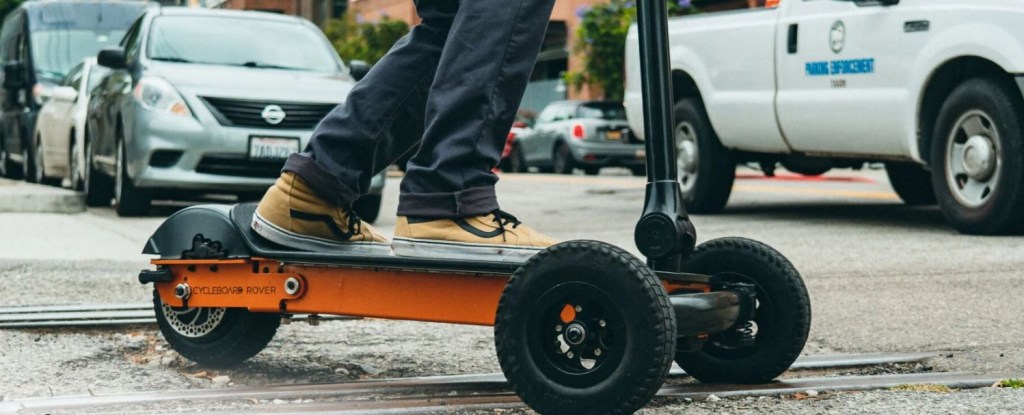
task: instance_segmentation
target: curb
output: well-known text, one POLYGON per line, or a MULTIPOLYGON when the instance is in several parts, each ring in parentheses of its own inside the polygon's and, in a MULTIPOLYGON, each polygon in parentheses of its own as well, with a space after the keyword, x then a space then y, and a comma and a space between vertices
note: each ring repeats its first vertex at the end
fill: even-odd
POLYGON ((61 188, 33 184, 0 178, 0 212, 5 213, 73 213, 84 212, 86 208, 84 194, 61 188))

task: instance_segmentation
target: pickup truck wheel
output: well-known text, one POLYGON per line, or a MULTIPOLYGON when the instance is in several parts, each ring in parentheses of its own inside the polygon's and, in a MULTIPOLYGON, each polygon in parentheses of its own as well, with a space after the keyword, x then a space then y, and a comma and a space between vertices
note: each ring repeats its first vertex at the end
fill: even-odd
POLYGON ((735 177, 736 162, 731 152, 720 143, 710 123, 705 109, 699 99, 690 97, 678 101, 674 107, 674 116, 675 120, 674 137, 677 148, 677 166, 686 209, 692 213, 716 213, 724 208, 730 195, 735 177))
POLYGON ((908 205, 916 206, 933 205, 937 203, 931 180, 931 174, 921 166, 917 164, 905 163, 886 163, 885 165, 887 174, 891 185, 899 197, 908 205))
POLYGON ((971 234, 998 234, 1019 232, 1024 224, 1019 219, 1019 213, 1024 211, 1024 124, 1021 117, 1024 112, 1024 102, 1018 94, 1008 92, 1017 90, 1014 85, 990 79, 978 78, 966 81, 953 90, 940 111, 937 121, 936 135, 932 141, 932 180, 938 202, 946 219, 961 232, 971 234))

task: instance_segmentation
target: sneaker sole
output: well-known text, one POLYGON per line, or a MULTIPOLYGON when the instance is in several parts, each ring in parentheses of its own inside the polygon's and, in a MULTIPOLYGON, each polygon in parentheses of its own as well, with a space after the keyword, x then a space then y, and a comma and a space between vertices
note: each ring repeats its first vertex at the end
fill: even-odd
POLYGON ((525 261, 538 252, 543 248, 467 243, 396 237, 394 237, 391 245, 395 255, 407 257, 436 258, 441 258, 461 260, 481 260, 493 262, 501 262, 520 263, 525 261))
POLYGON ((340 253, 374 256, 386 256, 391 254, 390 244, 375 242, 341 242, 295 233, 279 227, 261 217, 258 213, 254 213, 251 228, 260 236, 270 241, 283 246, 304 251, 340 253))

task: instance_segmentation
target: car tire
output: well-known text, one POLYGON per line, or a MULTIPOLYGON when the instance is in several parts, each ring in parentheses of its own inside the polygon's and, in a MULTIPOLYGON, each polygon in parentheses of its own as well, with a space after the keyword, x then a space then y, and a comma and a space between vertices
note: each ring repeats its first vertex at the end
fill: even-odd
POLYGON ((34 175, 32 182, 52 186, 60 186, 60 179, 52 178, 46 175, 44 158, 45 152, 41 141, 41 137, 37 136, 34 142, 33 152, 34 157, 33 164, 35 166, 34 175))
POLYGON ((711 125, 705 109, 699 98, 689 97, 678 101, 674 107, 674 117, 676 124, 673 130, 677 149, 677 163, 685 207, 689 213, 715 213, 723 210, 729 198, 735 178, 736 163, 735 156, 721 144, 711 125))
POLYGON ((360 197, 354 202, 352 208, 359 218, 368 223, 374 223, 379 216, 382 203, 382 195, 372 194, 368 194, 360 197))
POLYGON ((1024 225, 1018 216, 1024 209, 1024 102, 1012 82, 983 78, 976 78, 965 81, 953 90, 940 110, 931 149, 932 182, 937 200, 945 218, 960 232, 968 234, 1003 234, 1020 232, 1024 225))
POLYGON ((139 189, 135 187, 127 171, 127 156, 123 136, 119 134, 120 139, 118 141, 116 170, 117 174, 115 181, 115 194, 114 199, 115 205, 115 209, 119 216, 142 216, 148 214, 151 206, 151 199, 139 189))
POLYGON ((585 174, 590 176, 594 176, 599 174, 601 168, 596 166, 589 166, 583 168, 585 174))
POLYGON ((78 141, 75 137, 74 131, 72 131, 69 138, 68 161, 68 170, 67 179, 71 190, 80 191, 84 190, 84 176, 82 172, 82 161, 81 163, 78 156, 79 150, 79 145, 78 141))
POLYGON ((529 169, 521 148, 517 145, 513 145, 511 152, 509 156, 507 165, 508 167, 507 171, 511 173, 526 173, 529 169))
POLYGON ((932 182, 931 174, 920 165, 911 163, 898 163, 892 162, 885 164, 887 176, 893 189, 905 204, 913 206, 922 206, 933 205, 937 203, 932 182))
POLYGON ((85 194, 86 205, 90 207, 109 207, 113 196, 113 190, 111 180, 95 168, 94 159, 94 154, 92 150, 92 144, 87 135, 85 145, 85 175, 83 178, 83 190, 85 194))
POLYGON ((563 143, 559 143, 556 147, 553 153, 553 162, 552 169, 554 174, 573 174, 575 169, 576 163, 569 146, 563 143))

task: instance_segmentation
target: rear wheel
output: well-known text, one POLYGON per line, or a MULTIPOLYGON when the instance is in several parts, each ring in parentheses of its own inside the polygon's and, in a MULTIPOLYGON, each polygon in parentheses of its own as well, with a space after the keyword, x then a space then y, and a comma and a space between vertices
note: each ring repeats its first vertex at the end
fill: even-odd
POLYGON ((280 316, 276 314, 252 313, 245 309, 233 308, 175 308, 163 303, 154 289, 153 303, 159 329, 171 347, 182 356, 199 364, 212 367, 229 367, 237 365, 262 351, 273 338, 280 324, 280 316))
POLYGON ((742 322, 728 330, 710 335, 698 351, 680 350, 674 359, 688 374, 703 382, 725 382, 760 383, 774 379, 789 368, 802 351, 810 329, 811 313, 809 296, 800 275, 784 256, 765 244, 744 238, 723 238, 702 243, 686 261, 683 272, 711 275, 718 281, 750 284, 756 288, 756 308, 753 312, 753 320, 742 322))
POLYGON ((553 172, 556 174, 573 174, 576 163, 569 146, 561 142, 555 149, 553 155, 553 172))
POLYGON ((936 204, 936 199, 932 184, 931 174, 920 165, 908 163, 896 163, 894 162, 885 164, 888 177, 891 185, 899 197, 908 205, 932 205, 936 204))
POLYGON ((525 158, 521 149, 518 145, 513 145, 509 159, 507 164, 508 168, 508 172, 515 173, 523 173, 527 172, 528 168, 525 158))
POLYGON ((724 209, 730 195, 735 177, 736 163, 735 158, 731 152, 721 145, 711 125, 703 105, 698 98, 690 97, 678 101, 674 108, 675 122, 674 137, 677 148, 677 162, 680 183, 686 208, 690 213, 715 213, 724 209))
POLYGON ((127 159, 126 150, 123 138, 118 141, 116 169, 117 173, 115 180, 115 193, 114 198, 116 212, 121 216, 140 216, 148 214, 150 210, 151 204, 150 198, 139 189, 135 187, 127 171, 127 159))
POLYGON ((1024 223, 1019 218, 1024 206, 1024 103, 1012 82, 1001 82, 991 79, 977 78, 966 81, 953 90, 940 111, 932 144, 932 180, 937 200, 946 219, 961 232, 972 234, 997 234, 1018 232, 1024 229, 1024 223))
POLYGON ((501 368, 520 398, 532 408, 541 414, 630 414, 646 404, 662 385, 669 369, 675 344, 675 316, 661 282, 644 263, 618 247, 595 241, 571 241, 554 246, 538 253, 521 266, 511 278, 500 299, 495 326, 495 344, 501 368))

